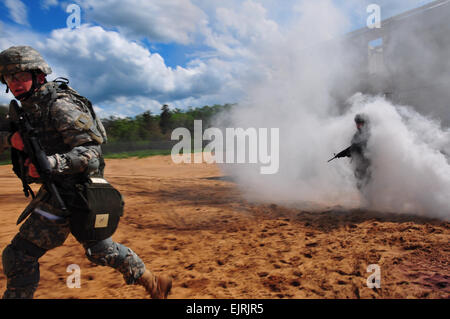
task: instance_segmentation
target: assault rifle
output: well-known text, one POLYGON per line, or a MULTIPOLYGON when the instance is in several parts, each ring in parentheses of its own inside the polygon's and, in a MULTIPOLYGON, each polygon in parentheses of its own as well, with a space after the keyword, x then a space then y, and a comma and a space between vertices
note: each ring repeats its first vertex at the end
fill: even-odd
POLYGON ((350 150, 351 150, 351 146, 349 146, 349 147, 340 152, 336 154, 337 153, 334 153, 334 157, 327 161, 328 162, 329 162, 337 158, 345 157, 349 157, 351 155, 350 150))
MULTIPOLYGON (((54 182, 49 161, 39 141, 36 130, 31 125, 27 115, 21 106, 20 107, 16 100, 12 100, 10 104, 10 115, 11 127, 13 131, 18 131, 22 138, 24 145, 24 151, 31 162, 35 167, 46 190, 54 198, 55 198, 61 209, 66 213, 67 209, 54 182)), ((23 166, 22 164, 20 177, 23 183, 25 196, 28 197, 28 193, 30 190, 33 198, 35 198, 27 182, 23 166)), ((17 224, 27 217, 30 212, 25 211, 18 219, 17 224)), ((24 164, 24 159, 21 157, 20 163, 24 164)))

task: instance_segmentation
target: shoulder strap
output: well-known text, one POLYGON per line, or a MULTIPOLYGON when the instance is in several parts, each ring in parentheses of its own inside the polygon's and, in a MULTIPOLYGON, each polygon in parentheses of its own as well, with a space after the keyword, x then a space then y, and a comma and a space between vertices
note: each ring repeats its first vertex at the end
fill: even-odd
POLYGON ((77 92, 68 85, 69 81, 67 78, 59 77, 52 81, 56 84, 57 91, 61 92, 68 93, 72 96, 78 101, 84 104, 87 108, 96 124, 97 128, 103 139, 103 143, 107 143, 107 138, 106 131, 101 121, 97 116, 93 108, 91 101, 77 92))

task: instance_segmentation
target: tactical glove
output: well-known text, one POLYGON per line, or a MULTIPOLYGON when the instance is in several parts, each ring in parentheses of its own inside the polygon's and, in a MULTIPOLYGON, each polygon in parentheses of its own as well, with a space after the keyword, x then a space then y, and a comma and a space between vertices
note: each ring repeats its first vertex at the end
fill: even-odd
POLYGON ((32 164, 29 158, 27 158, 24 164, 25 167, 28 167, 28 175, 33 178, 40 178, 40 176, 36 168, 33 163, 32 164))
POLYGON ((23 151, 24 149, 24 143, 19 132, 15 132, 10 138, 10 142, 11 146, 20 151, 23 151))

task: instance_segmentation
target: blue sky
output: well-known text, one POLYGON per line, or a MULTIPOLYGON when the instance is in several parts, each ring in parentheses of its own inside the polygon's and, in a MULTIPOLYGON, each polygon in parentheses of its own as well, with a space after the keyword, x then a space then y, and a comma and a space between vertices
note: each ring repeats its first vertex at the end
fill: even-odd
MULTIPOLYGON (((369 3, 378 3, 381 9, 383 19, 430 2, 425 0, 244 0, 150 0, 107 0, 103 1, 85 0, 68 1, 48 0, 0 0, 0 51, 12 45, 31 45, 40 51, 55 71, 48 77, 64 76, 70 78, 73 87, 92 100, 101 116, 133 116, 148 110, 158 113, 162 104, 167 103, 172 107, 186 108, 218 103, 237 102, 245 96, 244 83, 250 79, 257 79, 263 72, 264 64, 257 56, 270 45, 281 42, 285 34, 298 31, 300 39, 309 39, 304 29, 310 27, 315 31, 324 28, 319 37, 334 37, 358 28, 365 27, 367 16, 366 8, 369 3), (67 29, 66 20, 69 14, 64 11, 70 3, 76 3, 81 8, 81 27, 73 30, 67 29), (319 15, 320 25, 314 18, 314 14, 319 15)), ((5 103, 13 97, 2 90, 0 94, 0 103, 5 103)))

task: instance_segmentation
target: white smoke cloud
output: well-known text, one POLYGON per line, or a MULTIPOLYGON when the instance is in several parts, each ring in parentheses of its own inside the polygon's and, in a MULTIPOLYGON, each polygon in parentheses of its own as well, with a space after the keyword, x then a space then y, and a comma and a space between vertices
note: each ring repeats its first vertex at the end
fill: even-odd
POLYGON ((354 207, 369 205, 371 209, 424 215, 446 219, 450 218, 450 207, 446 200, 450 191, 450 168, 446 158, 441 152, 449 149, 450 135, 448 129, 443 129, 438 121, 430 119, 407 107, 394 105, 380 97, 370 97, 359 94, 348 100, 346 105, 341 105, 334 95, 336 91, 347 92, 350 78, 356 76, 347 66, 360 54, 339 42, 329 40, 339 37, 349 24, 347 15, 331 1, 322 0, 305 3, 299 7, 301 14, 298 21, 290 25, 283 37, 272 40, 266 50, 259 51, 259 58, 253 61, 265 76, 258 81, 244 81, 244 88, 248 93, 245 100, 232 112, 219 118, 216 125, 221 127, 264 128, 280 128, 280 168, 278 173, 273 175, 260 175, 258 165, 223 164, 221 168, 225 174, 235 179, 245 196, 251 200, 320 208, 324 206, 337 206, 354 207), (372 162, 372 181, 362 195, 357 191, 350 159, 337 159, 330 163, 326 162, 334 153, 348 147, 355 131, 354 116, 360 112, 366 112, 371 119, 373 132, 369 141, 368 152, 372 162))
MULTIPOLYGON (((271 46, 267 46, 254 61, 263 76, 257 81, 245 81, 245 88, 248 93, 246 100, 224 120, 227 124, 218 123, 218 126, 229 125, 233 127, 280 128, 280 170, 278 174, 261 176, 257 167, 236 165, 228 166, 224 164, 223 169, 239 181, 244 191, 250 198, 277 201, 306 201, 333 203, 353 190, 350 170, 339 164, 347 174, 325 164, 332 151, 345 147, 351 135, 351 128, 344 129, 346 120, 333 121, 329 116, 332 106, 330 95, 331 85, 337 80, 336 75, 342 71, 339 63, 327 63, 322 61, 331 61, 333 56, 339 53, 339 47, 334 48, 338 51, 322 52, 320 56, 311 50, 314 45, 342 34, 347 25, 345 17, 330 1, 319 1, 314 4, 308 3, 298 8, 303 18, 294 23, 282 39, 270 39, 271 46), (328 19, 329 23, 318 23, 317 15, 328 19)), ((355 195, 351 198, 347 197, 353 203, 355 195)))
POLYGON ((396 106, 381 98, 365 99, 360 97, 354 100, 353 110, 367 113, 371 121, 371 136, 369 140, 367 153, 372 162, 371 166, 372 178, 365 192, 366 197, 371 207, 380 210, 388 210, 403 213, 411 213, 448 219, 450 215, 450 208, 448 204, 448 195, 450 191, 450 166, 446 157, 443 152, 450 146, 450 130, 441 128, 439 123, 423 116, 409 107, 403 106, 396 106))

